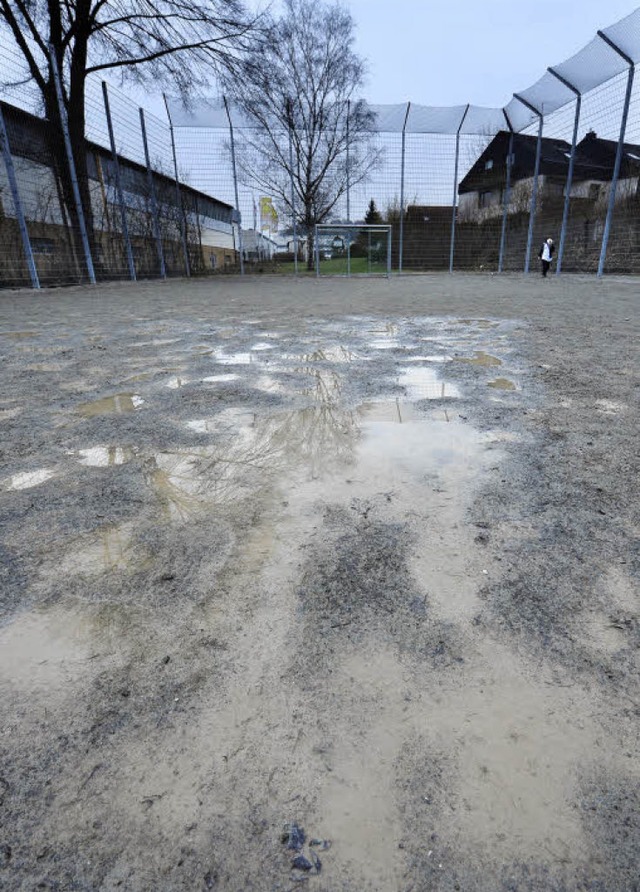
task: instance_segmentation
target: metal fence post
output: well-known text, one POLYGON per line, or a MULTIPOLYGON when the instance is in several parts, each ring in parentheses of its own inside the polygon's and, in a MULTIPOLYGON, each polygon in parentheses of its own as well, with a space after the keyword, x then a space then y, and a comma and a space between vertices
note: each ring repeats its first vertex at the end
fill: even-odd
POLYGON ((223 98, 229 125, 231 157, 232 163, 232 173, 233 177, 236 208, 238 216, 238 231, 240 264, 240 274, 245 275, 243 239, 242 228, 242 219, 239 204, 239 197, 237 173, 236 163, 235 146, 234 130, 227 98, 223 98))
POLYGON ((570 157, 565 190, 565 197, 558 254, 556 269, 556 275, 560 275, 563 261, 570 205, 570 196, 572 188, 577 140, 581 111, 582 96, 579 90, 550 66, 547 71, 576 95, 576 108, 570 157))
POLYGON ((387 231, 387 278, 391 277, 392 261, 392 228, 390 225, 387 231))
POLYGON ((67 117, 63 99, 60 77, 54 47, 49 44, 49 58, 55 86, 56 96, 65 147, 73 195, 74 199, 89 281, 92 284, 96 284, 96 278, 80 193, 69 133, 67 117))
POLYGON ((351 104, 349 99, 347 103, 346 132, 346 205, 347 223, 351 223, 350 196, 350 106, 351 104))
POLYGON ((314 249, 315 259, 316 273, 316 277, 319 277, 320 273, 320 260, 319 249, 318 232, 318 228, 317 223, 314 227, 314 249))
POLYGON ((0 147, 3 155, 17 220, 26 261, 33 289, 40 289, 40 283, 35 263, 25 218, 19 193, 17 181, 2 109, 0 103, 0 147))
POLYGON ((292 223, 294 247, 294 275, 298 276, 298 246, 297 225, 295 203, 294 157, 293 146, 293 104, 290 98, 288 100, 289 124, 289 154, 290 176, 291 200, 292 223))
POLYGON ((514 133, 513 128, 506 112, 502 111, 510 131, 507 154, 506 167, 506 177, 505 190, 503 196, 503 209, 499 255, 498 270, 499 274, 503 272, 507 225, 511 188, 511 173, 513 164, 514 146, 514 133))
POLYGON ((629 64, 628 78, 621 122, 620 132, 610 190, 608 206, 597 273, 598 277, 602 277, 605 263, 616 198, 617 187, 621 166, 629 110, 634 80, 635 68, 633 60, 611 41, 602 31, 598 31, 597 35, 620 56, 629 64))
POLYGON ((524 273, 528 274, 530 270, 531 253, 535 219, 536 215, 540 164, 541 158, 543 123, 543 112, 537 110, 534 106, 517 94, 513 96, 535 114, 538 116, 539 120, 533 185, 530 210, 527 242, 524 273))
POLYGON ((404 229, 404 198, 405 176, 406 137, 406 129, 411 106, 411 102, 408 102, 402 131, 401 154, 401 171, 400 194, 400 209, 399 232, 399 252, 398 270, 401 274, 403 270, 404 229))
POLYGON ((150 159, 144 111, 141 107, 139 109, 140 123, 144 149, 149 189, 154 237, 156 241, 161 276, 164 280, 167 278, 165 261, 161 234, 159 225, 158 208, 150 159))
POLYGON ((105 112, 106 117, 115 176, 116 189, 120 211, 123 238, 125 246, 130 277, 132 281, 136 281, 136 272, 126 216, 126 211, 120 175, 119 165, 112 121, 109 102, 107 85, 105 81, 102 81, 102 89, 105 112))
POLYGON ((166 95, 163 95, 166 111, 169 122, 170 133, 176 189, 176 194, 177 210, 180 216, 180 224, 185 266, 185 273, 187 277, 191 277, 191 270, 188 252, 186 217, 182 201, 180 189, 175 142, 174 130, 167 100, 166 95))
POLYGON ((471 105, 467 104, 456 133, 455 165, 452 210, 451 237, 449 269, 449 274, 453 273, 455 243, 455 239, 457 208, 457 195, 458 183, 459 161, 460 139, 461 130, 471 105))

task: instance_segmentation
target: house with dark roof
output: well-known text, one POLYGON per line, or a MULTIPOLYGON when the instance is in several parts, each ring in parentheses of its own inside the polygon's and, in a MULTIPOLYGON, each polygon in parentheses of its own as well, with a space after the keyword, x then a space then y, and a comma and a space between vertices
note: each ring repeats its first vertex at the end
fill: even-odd
MULTIPOLYGON (((501 215, 505 190, 510 134, 501 130, 479 156, 459 185, 459 219, 480 221, 501 215)), ((596 205, 607 201, 613 172, 617 147, 617 141, 600 139, 594 132, 589 132, 576 147, 574 170, 571 197, 585 200, 596 205)), ((514 133, 511 163, 511 190, 508 213, 525 212, 529 210, 534 176, 537 145, 537 136, 514 133)), ((539 193, 541 202, 562 201, 564 197, 571 151, 571 145, 563 139, 543 138, 541 142, 541 154, 539 174, 539 193)), ((637 193, 640 170, 640 146, 628 144, 624 148, 624 152, 617 192, 617 201, 637 193)))

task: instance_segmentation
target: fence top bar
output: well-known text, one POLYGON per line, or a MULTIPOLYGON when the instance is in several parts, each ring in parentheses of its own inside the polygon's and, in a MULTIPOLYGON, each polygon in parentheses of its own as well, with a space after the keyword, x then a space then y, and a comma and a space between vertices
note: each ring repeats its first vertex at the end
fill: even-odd
POLYGON ((610 38, 601 30, 598 30, 597 35, 600 38, 622 58, 627 62, 629 66, 633 67, 635 63, 631 57, 626 53, 610 38))
POLYGON ((561 83, 579 97, 582 95, 579 89, 576 87, 564 77, 560 74, 551 66, 546 70, 561 83))
MULTIPOLYGON (((631 14, 596 34, 589 43, 568 59, 552 67, 533 86, 512 95, 537 116, 541 115, 540 107, 550 114, 572 102, 575 95, 582 95, 609 81, 621 72, 621 59, 631 66, 640 61, 640 6, 631 14), (523 95, 529 95, 535 102, 525 99, 523 95)), ((462 123, 463 105, 443 107, 402 103, 394 105, 368 105, 377 120, 372 130, 383 133, 422 133, 452 135, 486 135, 496 133, 501 127, 502 118, 506 116, 511 132, 521 132, 534 122, 515 111, 512 99, 504 108, 487 108, 467 104, 462 123)), ((176 127, 226 129, 228 122, 221 99, 199 100, 192 102, 187 109, 179 98, 165 97, 170 123, 176 127)), ((230 107, 230 113, 234 126, 239 129, 254 129, 259 125, 236 107, 230 107)))
POLYGON ((527 100, 517 93, 514 93, 513 95, 515 99, 522 103, 526 107, 539 117, 542 117, 543 113, 539 110, 527 100))

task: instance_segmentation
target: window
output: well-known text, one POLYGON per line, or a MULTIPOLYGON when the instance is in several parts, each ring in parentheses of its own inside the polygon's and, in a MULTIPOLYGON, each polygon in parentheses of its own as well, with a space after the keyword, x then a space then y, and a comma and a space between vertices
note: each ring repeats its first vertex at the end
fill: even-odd
POLYGON ((599 199, 600 195, 600 184, 596 183, 591 183, 589 186, 589 200, 595 201, 599 199))
POLYGON ((210 261, 211 269, 215 270, 216 268, 216 255, 212 253, 210 256, 210 261))
POLYGON ((488 207, 492 204, 492 200, 494 193, 490 191, 484 191, 479 193, 479 207, 484 208, 488 207))
POLYGON ((485 162, 485 170, 487 171, 493 169, 494 163, 495 162, 491 159, 490 159, 485 162))

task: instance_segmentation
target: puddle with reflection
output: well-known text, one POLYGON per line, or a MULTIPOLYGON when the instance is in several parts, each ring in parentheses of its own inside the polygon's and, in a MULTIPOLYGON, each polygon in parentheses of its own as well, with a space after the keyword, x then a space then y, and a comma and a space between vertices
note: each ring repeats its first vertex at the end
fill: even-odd
POLYGON ((288 389, 282 382, 271 376, 267 375, 260 375, 253 385, 257 389, 269 393, 287 393, 288 389))
POLYGON ((135 342, 129 345, 132 348, 138 348, 148 346, 163 346, 179 342, 182 338, 166 338, 164 339, 157 339, 145 341, 135 342))
POLYGON ((228 354, 221 351, 214 351, 215 362, 224 365, 246 365, 258 360, 249 352, 228 354))
POLYGON ((343 346, 336 346, 319 349, 303 355, 299 358, 305 362, 320 362, 349 363, 362 360, 364 358, 352 350, 343 346))
POLYGON ((498 378, 494 380, 489 382, 488 381, 488 386, 494 389, 505 391, 514 391, 517 389, 514 382, 506 378, 498 378))
POLYGON ((375 466, 379 473, 391 465, 395 466, 398 472, 409 471, 417 479, 424 479, 425 474, 450 467, 454 473, 462 473, 469 466, 472 455, 478 456, 483 447, 480 435, 471 426, 428 419, 418 419, 414 417, 401 426, 387 423, 386 419, 368 419, 363 425, 363 434, 358 449, 358 461, 367 465, 372 474, 375 466))
POLYGON ((474 325, 478 328, 483 329, 488 329, 498 327, 499 323, 490 320, 484 319, 459 319, 455 321, 459 325, 474 325))
POLYGON ((133 456, 133 450, 125 447, 111 446, 97 446, 85 449, 81 449, 67 453, 68 455, 77 457, 80 464, 90 467, 108 467, 120 465, 130 460, 133 456))
POLYGON ((387 401, 364 403, 356 410, 359 417, 362 421, 368 422, 402 424, 417 419, 418 415, 413 404, 396 399, 395 401, 387 401))
POLYGON ((236 433, 253 426, 256 420, 256 413, 249 411, 236 408, 229 408, 208 419, 200 419, 189 421, 186 425, 189 429, 199 433, 236 433))
POLYGON ((133 549, 131 545, 134 528, 132 521, 117 525, 105 525, 94 532, 75 541, 65 557, 59 562, 56 572, 61 575, 98 575, 106 571, 121 570, 126 569, 135 563, 133 549))
POLYGON ((395 337, 398 333, 399 327, 397 323, 386 323, 386 324, 373 328, 369 329, 370 334, 382 334, 387 335, 391 337, 395 337))
POLYGON ((39 469, 34 471, 18 473, 8 478, 5 482, 6 487, 10 490, 25 490, 40 485, 53 477, 55 472, 50 469, 39 469))
POLYGON ((167 381, 165 386, 170 389, 179 389, 188 384, 192 379, 182 376, 176 376, 171 378, 167 381))
POLYGON ((450 362, 454 359, 452 356, 444 354, 445 355, 431 355, 408 357, 399 360, 406 363, 419 362, 442 363, 450 362))
POLYGON ((81 415, 85 417, 92 417, 107 414, 122 414, 134 411, 146 402, 141 397, 133 393, 123 393, 82 404, 75 410, 81 415))
POLYGON ((500 366, 503 364, 500 359, 483 351, 476 351, 473 358, 458 358, 460 362, 480 367, 491 367, 500 366))
POLYGON ((391 338, 387 339, 375 339, 369 343, 369 348, 377 350, 396 349, 401 347, 401 344, 399 340, 391 338))
POLYGON ((206 377, 201 379, 203 383, 223 383, 232 381, 240 379, 240 375, 233 373, 228 373, 226 374, 220 374, 206 377))
POLYGON ((441 379, 434 368, 408 368, 401 373, 398 379, 398 383, 405 388, 409 400, 415 401, 425 399, 437 399, 456 398, 460 397, 460 392, 456 386, 441 379))

